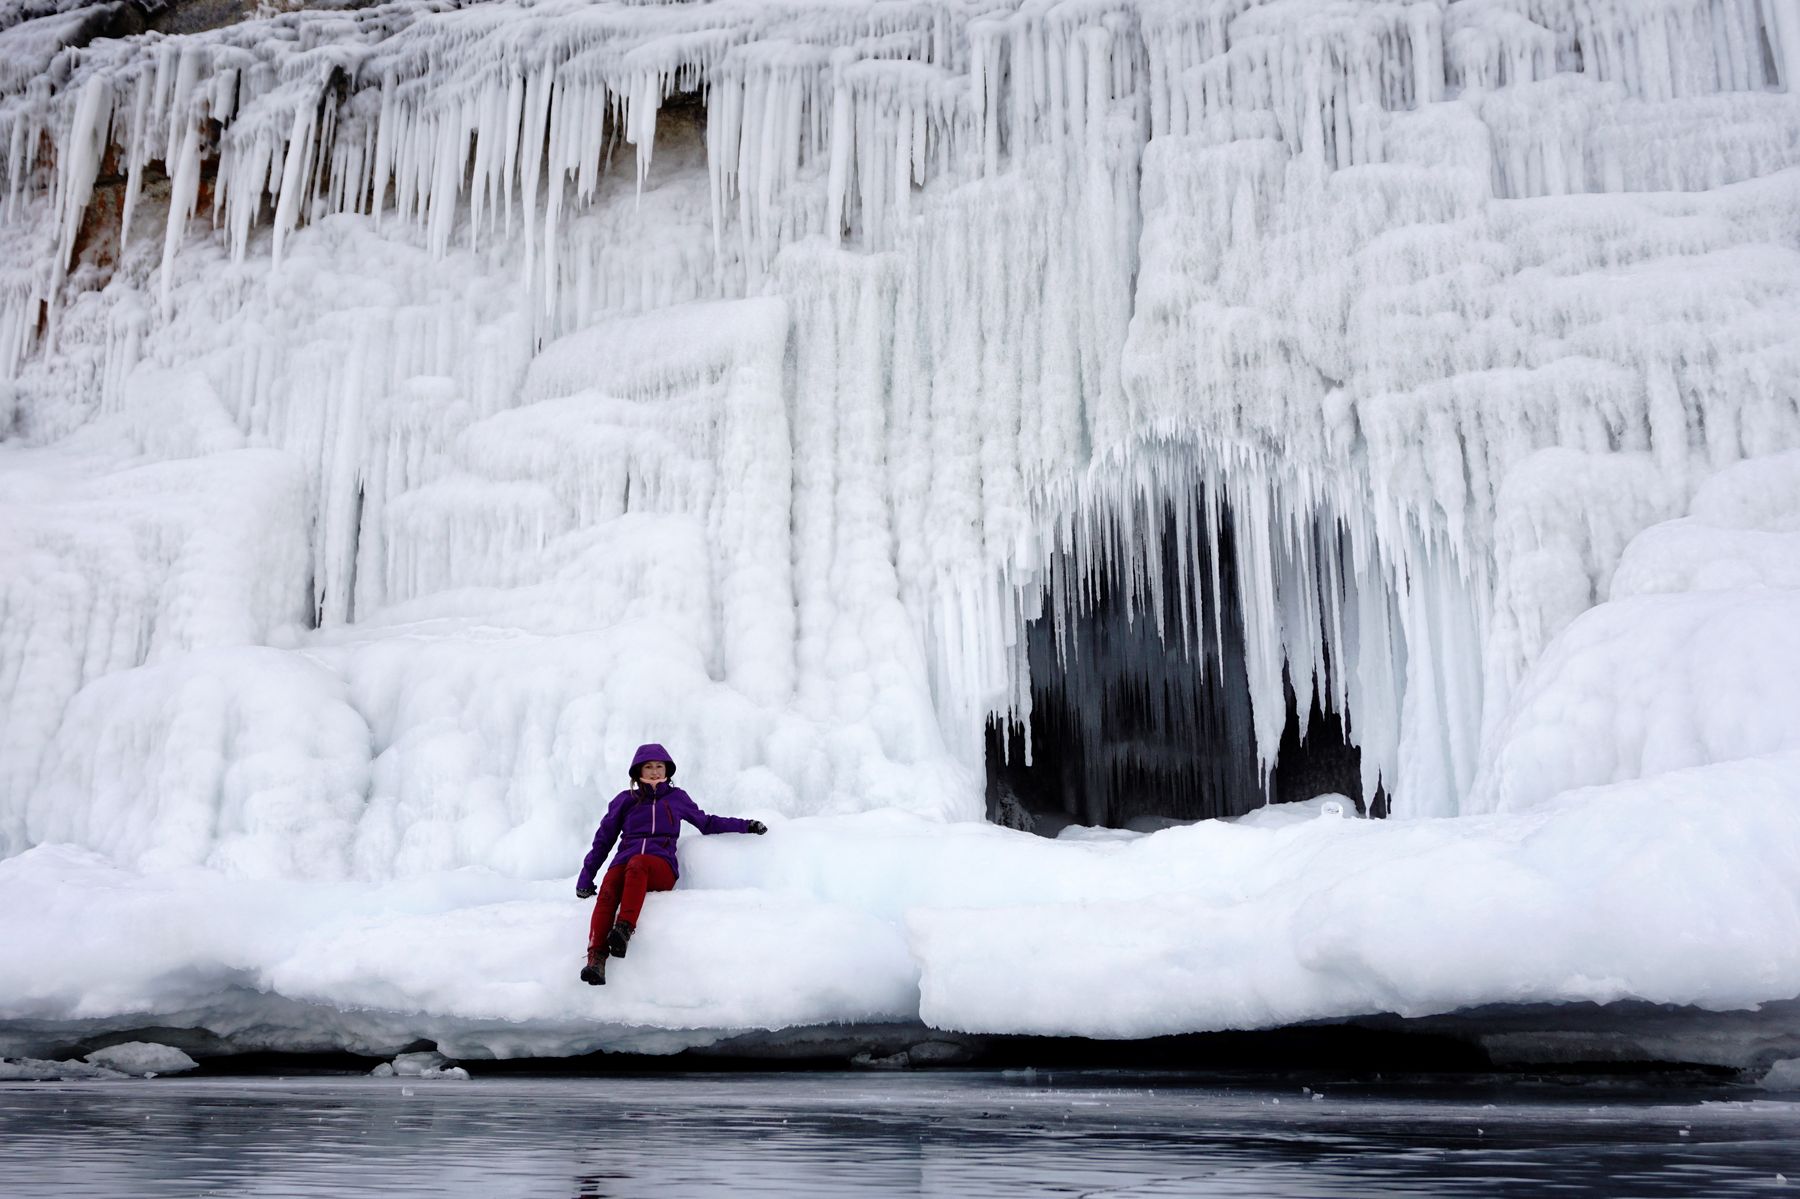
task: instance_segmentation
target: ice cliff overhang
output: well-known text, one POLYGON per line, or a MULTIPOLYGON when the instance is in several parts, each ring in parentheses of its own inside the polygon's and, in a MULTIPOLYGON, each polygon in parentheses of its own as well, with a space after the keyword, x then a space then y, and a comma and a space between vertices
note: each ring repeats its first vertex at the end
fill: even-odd
MULTIPOLYGON (((1358 784, 1401 816, 1500 814, 1508 838, 1582 788, 1690 783, 1794 752, 1796 446, 1800 444, 1799 7, 1794 0, 1248 0, 1026 3, 455 4, 444 1, 279 12, 204 32, 109 37, 119 5, 17 4, 0 17, 0 554, 0 854, 96 853, 125 871, 367 887, 474 867, 529 884, 565 874, 625 756, 641 739, 683 744, 684 776, 712 808, 799 818, 895 808, 940 821, 978 815, 989 721, 1031 729, 1034 688, 1096 614, 1190 656, 1239 778, 1265 789, 1317 708, 1358 748, 1358 784)), ((1719 989, 1725 1003, 1792 997, 1784 966, 1747 958, 1719 989)), ((1155 675, 1121 655, 1091 674, 1142 693, 1155 675)))

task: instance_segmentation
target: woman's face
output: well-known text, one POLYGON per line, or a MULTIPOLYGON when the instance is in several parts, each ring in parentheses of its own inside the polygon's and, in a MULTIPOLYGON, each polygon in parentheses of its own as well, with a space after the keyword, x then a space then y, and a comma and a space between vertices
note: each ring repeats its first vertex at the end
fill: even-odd
POLYGON ((665 762, 652 760, 642 764, 639 773, 640 781, 653 785, 665 781, 667 777, 667 767, 665 762))

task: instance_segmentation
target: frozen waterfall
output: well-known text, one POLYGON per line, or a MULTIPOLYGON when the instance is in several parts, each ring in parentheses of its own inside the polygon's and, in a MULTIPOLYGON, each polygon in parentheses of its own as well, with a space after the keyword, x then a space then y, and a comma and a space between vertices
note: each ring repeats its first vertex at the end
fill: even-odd
MULTIPOLYGON (((1171 931, 1160 962, 1264 954, 1317 976, 1265 1004, 1256 991, 1113 1011, 1093 1027, 1052 1006, 1031 1028, 1125 1035, 1502 1001, 1633 998, 1724 1006, 1800 996, 1799 877, 1771 859, 1756 921, 1741 968, 1620 946, 1606 971, 1508 928, 1494 951, 1549 954, 1527 982, 1477 963, 1454 985, 1379 940, 1393 904, 1452 933, 1486 921, 1438 895, 1585 886, 1551 850, 1642 800, 1641 837, 1689 791, 1743 786, 1765 826, 1756 853, 1800 841, 1800 784, 1779 782, 1800 739, 1800 0, 412 0, 242 5, 244 20, 209 28, 176 3, 18 0, 0 14, 0 897, 31 906, 68 878, 162 894, 161 920, 278 883, 287 899, 250 905, 305 949, 258 946, 241 911, 188 956, 149 950, 116 989, 78 970, 35 984, 56 937, 1 955, 0 1021, 222 1019, 252 1000, 428 1013, 494 1052, 606 1044, 555 986, 519 1006, 383 965, 378 930, 341 939, 369 976, 329 963, 296 907, 463 942, 518 915, 550 953, 551 909, 637 742, 668 743, 706 808, 782 821, 766 848, 703 847, 669 908, 695 929, 730 909, 732 889, 801 896, 821 947, 784 994, 722 987, 688 1016, 659 1015, 653 984, 610 1028, 731 1029, 878 1016, 992 1030, 1044 931, 1103 937, 1050 859, 969 828, 1002 780, 1077 818, 1240 816, 1321 780, 1420 829, 1356 833, 1295 875, 1277 843, 1336 833, 1286 820, 1148 836, 1171 931), (776 840, 914 845, 922 877, 814 875, 776 840), (1278 888, 1293 939, 1194 916, 1278 888), (1354 951, 1321 949, 1299 914, 1315 885, 1354 951), (1210 882, 1177 849, 1247 858, 1210 882), (1064 913, 1003 909, 1002 880, 1064 913), (1357 891, 1358 869, 1383 869, 1392 894, 1357 891)), ((1115 891, 1126 860, 1076 836, 1074 876, 1115 891)), ((1744 847, 1689 828, 1692 878, 1744 847)), ((77 899, 57 899, 55 929, 90 919, 77 899)), ((380 1045, 399 1018, 340 1037, 380 1045)))

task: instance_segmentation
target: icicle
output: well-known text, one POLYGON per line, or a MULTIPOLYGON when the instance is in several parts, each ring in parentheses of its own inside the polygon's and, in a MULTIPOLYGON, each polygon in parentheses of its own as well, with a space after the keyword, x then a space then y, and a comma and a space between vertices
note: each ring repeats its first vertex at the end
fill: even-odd
MULTIPOLYGON (((503 192, 503 204, 506 216, 505 234, 510 237, 512 229, 513 209, 513 184, 515 173, 519 168, 521 129, 526 100, 525 76, 515 65, 509 72, 504 116, 505 146, 499 165, 503 192)), ((527 197, 526 204, 535 202, 527 197)))
POLYGON ((171 182, 170 202, 163 250, 159 288, 159 307, 164 322, 169 321, 173 311, 173 281, 175 257, 185 236, 187 223, 193 216, 198 193, 200 168, 199 131, 198 126, 190 126, 181 144, 171 182))
POLYGON ((147 72, 140 72, 136 78, 133 95, 131 124, 126 144, 127 164, 127 181, 121 208, 120 248, 121 254, 128 244, 132 225, 143 182, 143 153, 147 138, 152 78, 147 72))
POLYGON ((480 91, 479 97, 473 101, 474 161, 471 170, 471 187, 467 239, 468 248, 472 251, 479 247, 484 211, 497 194, 493 176, 494 145, 497 133, 495 107, 499 97, 491 79, 480 91))
POLYGON ((640 202, 644 183, 647 177, 653 154, 658 112, 662 95, 662 81, 654 71, 644 70, 638 77, 630 97, 625 129, 625 140, 636 147, 637 191, 640 202))
POLYGON ((434 254, 440 256, 447 252, 457 209, 466 158, 467 145, 463 126, 455 120, 445 118, 440 120, 432 158, 434 169, 431 181, 428 206, 428 244, 434 254))
POLYGON ((376 120, 375 146, 370 166, 370 203, 369 212, 379 228, 386 205, 386 198, 394 173, 394 161, 396 150, 396 125, 398 121, 393 76, 387 75, 382 79, 379 111, 376 120))
POLYGON ((66 143, 67 150, 58 181, 61 208, 52 296, 60 285, 75 248, 75 244, 100 166, 111 117, 112 93, 107 78, 96 74, 85 84, 77 101, 66 143))
POLYGON ((164 55, 158 66, 158 82, 161 83, 169 53, 176 55, 176 65, 172 81, 173 92, 165 111, 168 124, 163 157, 164 161, 177 161, 178 148, 185 138, 191 120, 190 99, 200 72, 202 52, 199 48, 184 45, 177 48, 171 44, 169 52, 164 55))
POLYGON ((833 78, 829 170, 827 188, 826 234, 834 241, 841 241, 847 220, 854 120, 850 90, 842 75, 841 67, 834 63, 833 78))
POLYGON ((298 223, 309 162, 314 146, 313 133, 317 110, 316 105, 302 102, 296 106, 286 145, 286 154, 278 187, 272 233, 272 258, 276 267, 280 265, 284 240, 298 223))
POLYGON ((520 145, 521 191, 524 254, 522 283, 529 293, 535 282, 535 265, 538 248, 536 233, 541 159, 545 143, 553 82, 553 69, 546 64, 529 75, 524 98, 525 125, 520 145))
POLYGON ((1775 58, 1777 78, 1782 87, 1791 95, 1800 95, 1800 0, 1760 0, 1763 12, 1764 27, 1775 58))

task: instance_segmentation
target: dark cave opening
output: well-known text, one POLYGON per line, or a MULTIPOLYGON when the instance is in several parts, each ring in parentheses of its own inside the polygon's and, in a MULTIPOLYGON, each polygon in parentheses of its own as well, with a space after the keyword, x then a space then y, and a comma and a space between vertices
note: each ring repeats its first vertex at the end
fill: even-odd
POLYGON ((1077 611, 1065 611, 1061 646, 1050 606, 1024 630, 1032 696, 1028 730, 997 714, 986 730, 987 812, 991 821, 1053 835, 1068 824, 1151 829, 1170 822, 1238 816, 1262 806, 1336 793, 1348 796, 1359 813, 1386 816, 1386 795, 1379 789, 1368 803, 1361 783, 1360 756, 1341 715, 1320 698, 1329 691, 1304 678, 1304 698, 1285 672, 1286 724, 1265 791, 1257 766, 1235 552, 1229 513, 1224 513, 1215 546, 1206 535, 1207 521, 1162 521, 1162 578, 1175 579, 1181 570, 1177 528, 1204 539, 1195 557, 1209 572, 1216 553, 1220 601, 1200 604, 1192 638, 1183 638, 1183 605, 1190 601, 1174 587, 1163 587, 1161 623, 1142 597, 1133 608, 1119 572, 1101 572, 1077 611), (1298 704, 1305 701, 1310 712, 1303 738, 1298 704))

